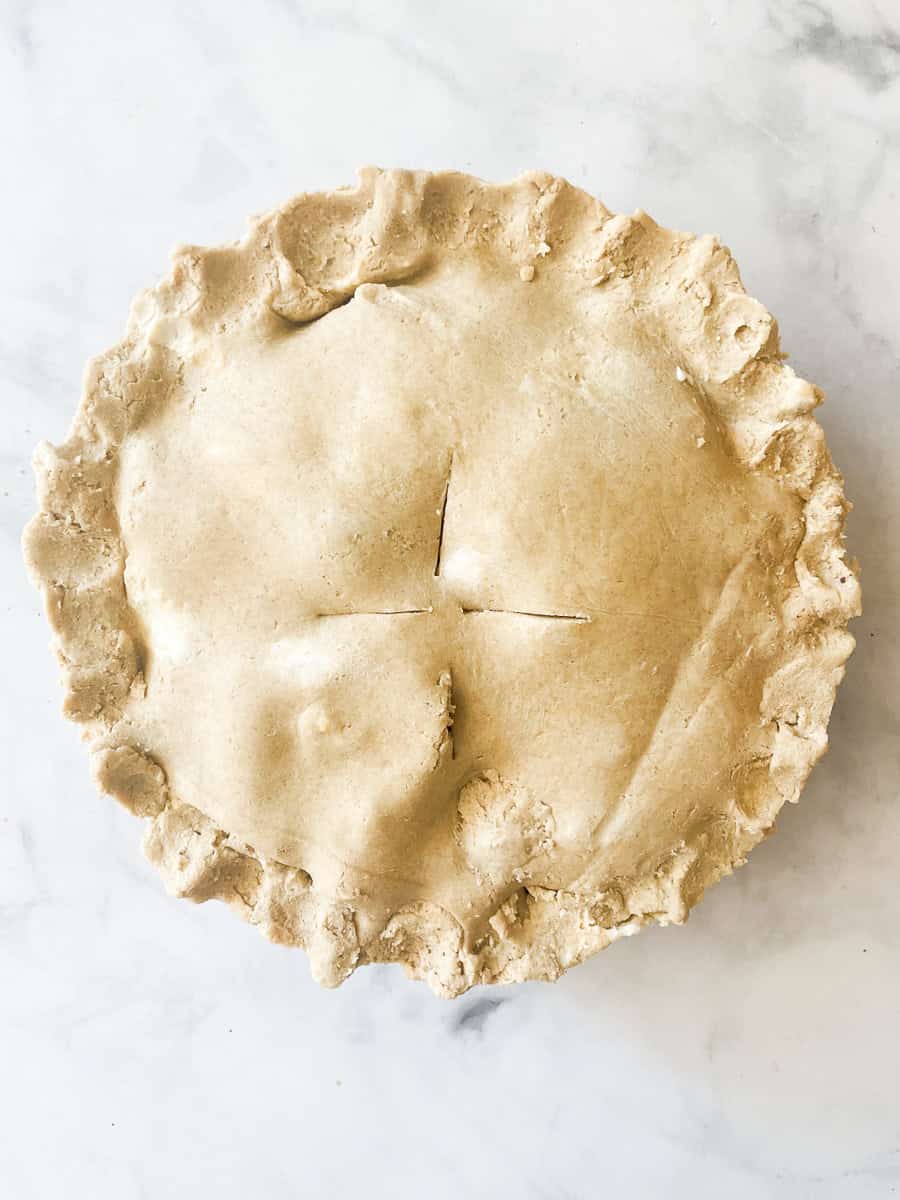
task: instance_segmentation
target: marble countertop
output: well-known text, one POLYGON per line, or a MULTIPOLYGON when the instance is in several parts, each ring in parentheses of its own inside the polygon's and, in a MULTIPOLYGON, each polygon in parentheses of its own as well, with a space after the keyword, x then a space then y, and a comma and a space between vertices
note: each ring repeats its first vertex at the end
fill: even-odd
POLYGON ((0 597, 2 604, 0 847, 0 1192, 11 1200, 284 1196, 583 1200, 601 1196, 865 1199, 900 1194, 900 647, 900 405, 900 11, 895 0, 581 3, 278 0, 68 4, 10 0, 0 5, 0 109, 3 126, 0 472, 0 597), (20 562, 19 534, 35 503, 28 459, 35 441, 65 436, 86 357, 118 338, 132 294, 161 274, 174 241, 216 242, 240 235, 245 218, 300 190, 346 183, 363 164, 458 168, 500 180, 532 166, 563 174, 621 211, 642 207, 668 226, 719 233, 739 258, 747 287, 776 313, 793 363, 829 393, 821 418, 855 504, 848 541, 863 565, 866 611, 832 724, 832 748, 803 795, 745 869, 713 890, 684 928, 650 931, 616 946, 552 986, 528 984, 441 1002, 393 968, 364 969, 334 994, 312 984, 303 954, 272 947, 222 908, 173 902, 139 852, 137 823, 94 792, 76 729, 64 723, 47 630, 20 562))

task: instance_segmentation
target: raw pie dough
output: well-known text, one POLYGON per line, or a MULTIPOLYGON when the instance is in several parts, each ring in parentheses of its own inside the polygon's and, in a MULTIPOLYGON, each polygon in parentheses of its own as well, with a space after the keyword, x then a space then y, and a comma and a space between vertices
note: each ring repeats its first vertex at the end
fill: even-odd
POLYGON ((782 362, 774 318, 744 291, 734 260, 716 239, 666 231, 644 214, 618 215, 562 180, 536 172, 499 187, 463 175, 365 169, 357 188, 301 196, 254 222, 243 242, 217 249, 179 248, 169 278, 136 300, 124 341, 91 363, 73 433, 61 447, 40 446, 36 458, 41 510, 26 530, 26 558, 44 593, 66 679, 66 714, 84 724, 100 786, 148 821, 145 850, 176 895, 223 899, 275 941, 306 947, 316 979, 333 986, 364 962, 397 962, 447 997, 480 983, 550 978, 649 921, 681 923, 707 886, 744 861, 825 750, 828 715, 853 641, 844 626, 859 609, 859 585, 841 544, 847 502, 812 411, 822 395, 782 362))

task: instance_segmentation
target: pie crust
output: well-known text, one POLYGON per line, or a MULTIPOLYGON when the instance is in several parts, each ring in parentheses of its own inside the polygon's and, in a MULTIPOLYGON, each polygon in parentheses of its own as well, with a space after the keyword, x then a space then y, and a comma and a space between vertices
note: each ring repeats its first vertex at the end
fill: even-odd
POLYGON ((99 786, 147 821, 144 849, 173 893, 198 901, 220 898, 277 942, 305 947, 317 980, 335 986, 363 962, 399 962, 445 997, 477 984, 551 978, 647 922, 682 923, 707 886, 742 864, 824 751, 830 708, 853 642, 845 624, 860 608, 859 583, 841 544, 847 501, 812 411, 823 396, 784 364, 774 318, 744 291, 734 260, 718 240, 664 230, 643 213, 617 215, 561 179, 535 172, 499 187, 456 173, 362 170, 358 188, 300 196, 253 222, 242 242, 219 248, 179 247, 170 276, 135 301, 124 341, 91 363, 70 439, 35 453, 40 510, 25 532, 25 558, 43 593, 66 683, 65 714, 83 724, 99 786))

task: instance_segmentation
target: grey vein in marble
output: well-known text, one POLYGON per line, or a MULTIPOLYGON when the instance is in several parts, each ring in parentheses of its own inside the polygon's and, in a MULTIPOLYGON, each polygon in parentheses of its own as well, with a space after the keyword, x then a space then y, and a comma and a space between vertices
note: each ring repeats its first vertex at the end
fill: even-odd
MULTIPOLYGON (((876 92, 884 90, 900 78, 900 23, 893 27, 873 11, 871 18, 873 28, 865 33, 859 33, 840 24, 832 7, 814 0, 803 0, 773 9, 773 22, 790 37, 790 50, 792 54, 806 55, 849 72, 868 88, 876 92)), ((868 16, 868 6, 861 3, 858 10, 868 16)))

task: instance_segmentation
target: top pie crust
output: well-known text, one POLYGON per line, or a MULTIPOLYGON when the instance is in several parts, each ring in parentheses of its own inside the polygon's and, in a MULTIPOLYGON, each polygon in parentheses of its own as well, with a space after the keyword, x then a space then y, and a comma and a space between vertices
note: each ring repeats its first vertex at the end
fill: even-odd
POLYGON ((66 680, 66 714, 84 724, 100 786, 149 822, 144 847, 173 892, 198 900, 220 897, 277 941, 305 946, 317 979, 333 986, 363 962, 398 961, 444 996, 480 983, 552 977, 648 921, 681 922, 707 886, 744 861, 825 750, 828 715, 853 641, 844 626, 860 607, 859 585, 841 543, 847 503, 813 411, 822 394, 783 363, 774 318, 744 291, 734 260, 718 240, 664 230, 643 213, 617 215, 561 179, 535 172, 499 187, 462 175, 364 169, 357 188, 301 196, 254 222, 242 242, 221 248, 180 247, 168 278, 135 301, 124 341, 91 363, 71 438, 35 456, 41 510, 25 532, 26 559, 43 590, 66 680))

